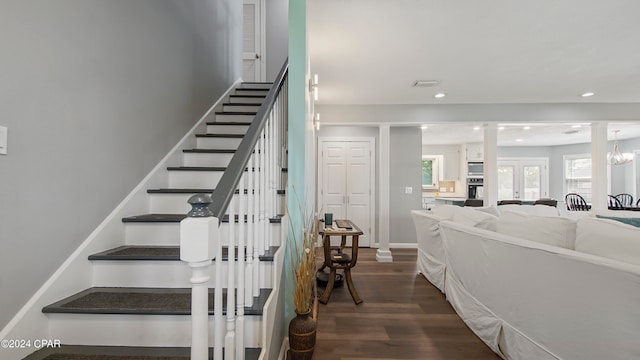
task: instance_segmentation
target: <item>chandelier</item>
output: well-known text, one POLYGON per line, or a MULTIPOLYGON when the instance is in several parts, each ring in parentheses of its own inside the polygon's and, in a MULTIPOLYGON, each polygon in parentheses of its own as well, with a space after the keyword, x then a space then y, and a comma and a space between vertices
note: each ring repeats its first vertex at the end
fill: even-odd
POLYGON ((620 153, 619 146, 617 138, 617 133, 620 131, 616 129, 613 148, 613 152, 609 155, 608 159, 610 164, 614 165, 618 165, 625 164, 633 160, 633 154, 629 153, 620 153))

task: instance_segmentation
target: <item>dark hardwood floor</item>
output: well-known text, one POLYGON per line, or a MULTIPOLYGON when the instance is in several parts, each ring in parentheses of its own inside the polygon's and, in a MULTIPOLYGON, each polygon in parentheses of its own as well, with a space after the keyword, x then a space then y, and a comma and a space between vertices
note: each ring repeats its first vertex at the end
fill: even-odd
POLYGON ((317 338, 313 360, 412 359, 466 359, 500 359, 464 323, 457 315, 442 293, 416 271, 416 249, 392 249, 394 263, 378 263, 375 259, 376 249, 360 249, 358 262, 352 273, 355 286, 364 303, 356 306, 352 300, 346 285, 334 289, 328 305, 319 304, 317 338))

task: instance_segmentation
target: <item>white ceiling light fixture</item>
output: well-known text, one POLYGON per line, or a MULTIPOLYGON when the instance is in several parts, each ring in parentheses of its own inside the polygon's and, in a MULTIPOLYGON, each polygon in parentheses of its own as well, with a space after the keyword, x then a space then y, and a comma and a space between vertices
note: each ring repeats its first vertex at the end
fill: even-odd
POLYGON ((615 135, 614 139, 613 152, 609 155, 608 159, 611 165, 620 165, 625 164, 631 162, 633 158, 633 154, 629 153, 620 153, 619 146, 617 138, 617 133, 621 130, 615 130, 615 135))
POLYGON ((529 130, 532 128, 529 126, 524 126, 523 129, 525 130, 529 130))
POLYGON ((501 131, 505 129, 505 127, 503 126, 501 126, 497 128, 499 129, 497 130, 501 131))
POLYGON ((413 86, 416 87, 431 87, 436 86, 440 84, 440 82, 436 80, 418 80, 414 82, 413 86))
POLYGON ((480 127, 478 126, 476 126, 472 129, 475 131, 481 130, 480 129, 480 127))
POLYGON ((438 93, 433 96, 435 98, 443 98, 447 95, 444 93, 438 93))
POLYGON ((523 139, 521 138, 519 138, 514 140, 517 142, 523 142, 523 139))
POLYGON ((423 130, 427 130, 428 128, 428 126, 426 125, 422 125, 421 128, 423 130))
POLYGON ((595 93, 593 92, 587 92, 583 93, 579 96, 584 97, 590 97, 595 95, 595 93))

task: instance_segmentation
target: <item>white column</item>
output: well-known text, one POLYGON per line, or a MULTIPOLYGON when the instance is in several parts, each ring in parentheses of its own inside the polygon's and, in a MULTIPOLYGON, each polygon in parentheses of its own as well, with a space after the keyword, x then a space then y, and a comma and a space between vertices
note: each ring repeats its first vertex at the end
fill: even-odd
POLYGON ((592 171, 592 197, 591 204, 593 210, 605 210, 608 208, 607 203, 607 197, 608 193, 607 188, 608 179, 607 158, 607 122, 596 122, 591 124, 591 149, 592 171))
POLYGON ((393 262, 392 254, 389 248, 389 214, 390 200, 389 196, 390 188, 389 176, 390 168, 390 126, 388 125, 380 125, 379 130, 379 147, 380 151, 379 162, 379 172, 380 176, 379 183, 379 195, 380 200, 379 215, 379 247, 376 254, 376 260, 379 262, 393 262))
POLYGON ((498 191, 497 170, 497 123, 486 123, 484 126, 484 171, 483 180, 484 200, 483 202, 484 206, 496 205, 498 199, 497 195, 498 191))

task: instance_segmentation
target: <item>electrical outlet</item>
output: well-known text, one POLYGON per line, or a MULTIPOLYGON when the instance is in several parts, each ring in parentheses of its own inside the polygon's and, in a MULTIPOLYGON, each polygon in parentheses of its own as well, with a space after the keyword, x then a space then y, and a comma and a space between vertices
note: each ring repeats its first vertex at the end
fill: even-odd
POLYGON ((0 155, 6 155, 7 153, 7 140, 8 128, 3 126, 0 126, 0 155))
POLYGON ((412 187, 405 187, 405 194, 412 194, 412 187))

